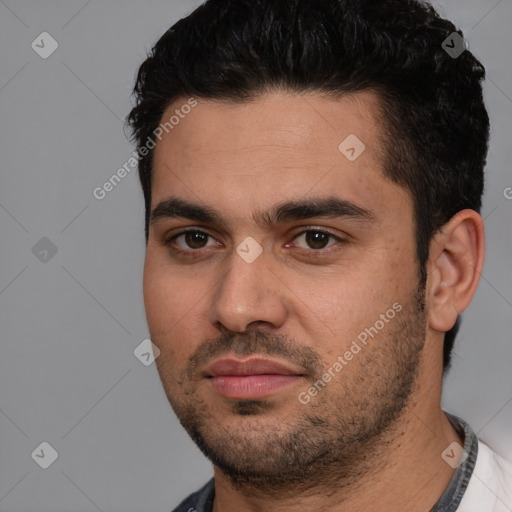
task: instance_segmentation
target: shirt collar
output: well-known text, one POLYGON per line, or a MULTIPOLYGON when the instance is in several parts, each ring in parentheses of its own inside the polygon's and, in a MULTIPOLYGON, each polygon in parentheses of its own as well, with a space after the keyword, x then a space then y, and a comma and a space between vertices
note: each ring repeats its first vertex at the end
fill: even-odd
POLYGON ((460 463, 452 477, 448 486, 438 501, 431 510, 430 512, 455 512, 458 508, 465 492, 467 488, 475 466, 478 453, 478 438, 471 428, 465 421, 458 417, 445 412, 445 414, 453 426, 464 440, 463 453, 461 458, 462 462, 460 463), (464 461, 464 455, 467 456, 464 461))

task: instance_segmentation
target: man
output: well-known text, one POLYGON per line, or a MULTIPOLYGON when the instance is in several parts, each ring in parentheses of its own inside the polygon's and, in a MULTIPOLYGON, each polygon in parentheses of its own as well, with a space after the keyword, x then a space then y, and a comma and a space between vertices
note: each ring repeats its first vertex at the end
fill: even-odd
POLYGON ((145 307, 151 338, 160 351, 157 367, 165 392, 182 425, 214 466, 214 478, 178 506, 175 511, 221 512, 260 511, 512 511, 512 465, 476 438, 468 423, 441 410, 442 373, 448 368, 459 316, 475 294, 484 261, 484 228, 480 208, 490 123, 482 98, 483 67, 465 47, 461 33, 429 5, 410 0, 209 0, 166 32, 140 68, 135 88, 137 102, 129 117, 140 156, 139 169, 146 205, 145 307))

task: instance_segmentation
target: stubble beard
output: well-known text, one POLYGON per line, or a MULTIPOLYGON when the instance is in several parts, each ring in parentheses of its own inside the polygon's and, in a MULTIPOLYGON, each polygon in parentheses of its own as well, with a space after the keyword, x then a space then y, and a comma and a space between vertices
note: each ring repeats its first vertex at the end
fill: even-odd
POLYGON ((199 363, 229 350, 241 356, 253 353, 279 355, 310 370, 319 379, 327 367, 312 349, 298 349, 294 343, 261 331, 252 331, 240 336, 223 335, 202 348, 191 360, 191 364, 183 376, 180 394, 170 388, 164 374, 160 376, 170 402, 181 424, 206 457, 227 476, 234 487, 249 495, 283 496, 324 487, 327 493, 342 486, 351 485, 379 464, 380 455, 393 440, 401 434, 396 427, 399 419, 407 409, 415 384, 424 344, 426 317, 424 302, 425 289, 420 283, 412 299, 394 319, 354 357, 340 373, 306 405, 297 402, 296 413, 279 422, 271 413, 276 404, 270 400, 231 401, 231 416, 225 424, 214 418, 208 404, 194 392, 197 382, 190 378, 199 363))

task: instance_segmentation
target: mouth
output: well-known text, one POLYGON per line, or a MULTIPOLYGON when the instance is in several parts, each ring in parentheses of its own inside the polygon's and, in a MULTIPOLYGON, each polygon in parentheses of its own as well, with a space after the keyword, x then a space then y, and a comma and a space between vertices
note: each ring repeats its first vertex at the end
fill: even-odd
POLYGON ((245 360, 241 360, 233 358, 226 358, 215 361, 207 369, 204 375, 208 380, 213 390, 225 398, 243 400, 250 400, 266 398, 304 380, 305 375, 298 369, 273 360, 264 359, 259 357, 252 357, 245 360))

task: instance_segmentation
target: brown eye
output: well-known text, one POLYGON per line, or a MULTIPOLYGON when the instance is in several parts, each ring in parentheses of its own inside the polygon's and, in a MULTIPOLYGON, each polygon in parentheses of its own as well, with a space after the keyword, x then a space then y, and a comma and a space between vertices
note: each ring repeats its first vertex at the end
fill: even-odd
POLYGON ((191 231, 184 234, 184 239, 187 245, 191 248, 195 248, 195 249, 204 247, 208 239, 209 235, 206 234, 199 231, 195 231, 193 232, 191 231))
POLYGON ((301 233, 294 239, 295 241, 303 239, 306 245, 297 244, 298 247, 306 249, 317 249, 315 250, 324 249, 332 245, 338 241, 343 241, 342 239, 336 236, 329 232, 321 230, 308 230, 301 233), (333 243, 329 244, 329 239, 332 239, 333 243))
POLYGON ((313 249, 320 249, 325 248, 331 236, 323 232, 315 231, 307 231, 305 238, 306 243, 313 249))
POLYGON ((173 236, 166 241, 166 245, 175 245, 181 250, 188 250, 201 249, 215 244, 214 239, 208 234, 199 230, 187 230, 173 236), (211 243, 208 243, 210 238, 211 243))

